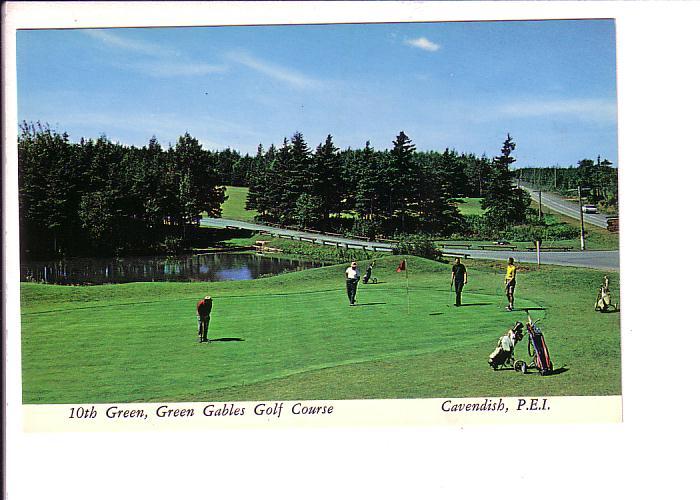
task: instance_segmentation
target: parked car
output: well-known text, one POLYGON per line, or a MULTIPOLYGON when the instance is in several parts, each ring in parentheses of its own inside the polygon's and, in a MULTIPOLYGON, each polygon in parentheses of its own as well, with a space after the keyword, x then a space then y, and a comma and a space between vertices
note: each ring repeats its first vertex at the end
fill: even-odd
POLYGON ((597 207, 594 205, 586 205, 582 206, 582 212, 585 213, 595 214, 598 213, 597 207))

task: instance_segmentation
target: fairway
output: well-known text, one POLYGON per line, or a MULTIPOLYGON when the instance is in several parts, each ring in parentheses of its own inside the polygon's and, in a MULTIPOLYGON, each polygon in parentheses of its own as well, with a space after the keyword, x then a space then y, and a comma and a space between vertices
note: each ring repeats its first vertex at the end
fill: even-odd
POLYGON ((224 218, 247 221, 253 221, 258 212, 254 210, 247 210, 245 209, 248 193, 248 187, 230 186, 225 186, 227 199, 222 205, 221 208, 222 212, 221 216, 224 218))
POLYGON ((484 214, 484 210, 481 206, 481 202, 483 198, 456 198, 455 201, 460 214, 465 215, 473 215, 480 216, 484 214))
MULTIPOLYGON (((619 314, 593 315, 592 306, 600 271, 549 269, 537 272, 522 270, 516 295, 516 309, 533 308, 532 316, 541 320, 558 374, 548 377, 504 371, 493 372, 485 363, 498 338, 516 320, 526 320, 525 311, 505 312, 505 299, 500 292, 503 271, 494 264, 468 262, 469 276, 461 308, 453 307, 454 298, 449 289, 449 266, 409 256, 408 292, 405 273, 395 273, 400 257, 384 257, 376 263, 377 284, 359 285, 357 307, 349 307, 344 288, 343 264, 246 282, 192 283, 139 283, 90 287, 68 287, 22 284, 22 331, 23 397, 25 403, 87 403, 151 401, 218 401, 237 400, 403 398, 451 396, 619 394, 619 314), (195 304, 205 293, 215 297, 208 344, 197 344, 195 304), (582 283, 590 284, 590 294, 576 291, 582 283), (547 295, 556 282, 556 295, 547 295)), ((519 357, 527 357, 526 343, 515 349, 519 357)))

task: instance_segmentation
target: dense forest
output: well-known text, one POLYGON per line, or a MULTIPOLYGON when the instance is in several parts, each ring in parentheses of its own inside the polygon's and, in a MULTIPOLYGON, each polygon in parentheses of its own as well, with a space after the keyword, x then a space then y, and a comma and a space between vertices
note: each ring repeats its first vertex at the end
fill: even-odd
POLYGON ((196 139, 187 134, 179 138, 176 145, 164 150, 154 137, 148 145, 140 148, 116 144, 103 137, 71 143, 66 133, 61 134, 45 126, 22 123, 18 142, 20 239, 23 252, 37 256, 93 255, 123 255, 148 251, 174 251, 182 247, 203 211, 217 217, 224 198, 224 190, 217 172, 216 155, 203 149, 196 139))
POLYGON ((248 173, 249 191, 247 207, 259 211, 261 220, 327 230, 348 230, 357 235, 371 236, 419 232, 434 234, 449 234, 459 231, 461 220, 452 198, 465 196, 478 197, 482 195, 491 171, 491 160, 448 150, 441 152, 418 152, 411 139, 401 131, 393 142, 393 149, 385 151, 374 150, 368 142, 363 149, 338 151, 330 135, 311 152, 301 133, 294 134, 290 141, 284 139, 280 147, 270 146, 266 151, 260 146, 248 173))
MULTIPOLYGON (((255 155, 242 155, 234 150, 208 151, 187 132, 173 145, 161 146, 155 137, 142 147, 120 145, 104 137, 70 142, 68 135, 41 124, 22 123, 19 136, 19 199, 21 244, 24 257, 94 255, 126 255, 151 252, 170 253, 187 248, 202 216, 219 217, 225 196, 225 185, 248 186, 247 208, 257 210, 260 221, 373 237, 420 233, 437 236, 491 234, 525 222, 531 198, 514 184, 515 172, 530 174, 538 169, 513 170, 515 143, 508 134, 499 156, 488 158, 449 150, 420 152, 404 132, 398 133, 390 150, 375 150, 368 141, 364 148, 339 150, 330 135, 312 150, 299 131, 277 146, 259 147, 255 155), (453 198, 483 197, 484 216, 460 216, 453 198)), ((601 183, 600 195, 609 197, 610 185, 601 183)), ((559 187, 564 186, 565 174, 559 169, 559 187)))

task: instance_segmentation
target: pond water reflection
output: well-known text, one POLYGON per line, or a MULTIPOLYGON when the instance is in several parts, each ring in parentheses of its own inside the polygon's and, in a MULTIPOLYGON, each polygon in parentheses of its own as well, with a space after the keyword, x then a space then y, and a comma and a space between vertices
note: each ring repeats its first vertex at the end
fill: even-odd
POLYGON ((323 263, 297 260, 277 257, 226 252, 193 255, 114 258, 79 258, 60 261, 36 261, 22 264, 21 280, 58 284, 97 284, 162 281, 176 282, 246 280, 293 271, 321 267, 323 263))

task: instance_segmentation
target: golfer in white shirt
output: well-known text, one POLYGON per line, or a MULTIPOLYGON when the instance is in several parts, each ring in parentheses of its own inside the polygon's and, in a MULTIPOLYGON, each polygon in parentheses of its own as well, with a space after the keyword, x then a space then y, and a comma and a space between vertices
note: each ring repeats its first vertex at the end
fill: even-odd
POLYGON ((346 269, 345 273, 346 279, 346 286, 348 298, 351 306, 355 304, 355 298, 358 284, 359 280, 359 273, 356 262, 352 262, 350 266, 346 269))

